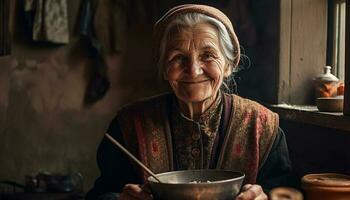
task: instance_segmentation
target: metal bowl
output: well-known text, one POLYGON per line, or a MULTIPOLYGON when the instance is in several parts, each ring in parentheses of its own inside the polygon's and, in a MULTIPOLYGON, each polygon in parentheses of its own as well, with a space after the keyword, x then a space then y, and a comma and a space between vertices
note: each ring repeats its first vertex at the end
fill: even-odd
POLYGON ((158 174, 156 176, 162 183, 157 182, 153 177, 149 177, 148 180, 150 182, 151 190, 155 200, 231 200, 236 197, 240 190, 245 176, 242 172, 222 170, 189 170, 185 171, 176 171, 158 174))

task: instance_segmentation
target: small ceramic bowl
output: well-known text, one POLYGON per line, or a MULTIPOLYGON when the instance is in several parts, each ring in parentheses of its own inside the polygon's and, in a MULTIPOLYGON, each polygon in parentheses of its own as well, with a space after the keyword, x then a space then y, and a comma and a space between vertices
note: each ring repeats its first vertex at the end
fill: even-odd
POLYGON ((316 104, 319 111, 322 112, 342 112, 343 110, 343 96, 338 96, 336 97, 321 97, 317 98, 316 104))

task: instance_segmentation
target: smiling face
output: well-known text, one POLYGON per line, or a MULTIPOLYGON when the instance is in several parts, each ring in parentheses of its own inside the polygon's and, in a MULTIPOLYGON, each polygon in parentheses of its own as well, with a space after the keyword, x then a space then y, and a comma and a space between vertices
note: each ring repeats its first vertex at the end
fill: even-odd
POLYGON ((165 71, 164 76, 166 80, 168 80, 174 92, 179 100, 189 103, 192 102, 203 102, 209 99, 215 99, 223 80, 223 77, 230 74, 230 68, 221 50, 217 30, 211 24, 198 24, 193 27, 182 27, 174 29, 170 34, 166 48, 165 61, 165 71))

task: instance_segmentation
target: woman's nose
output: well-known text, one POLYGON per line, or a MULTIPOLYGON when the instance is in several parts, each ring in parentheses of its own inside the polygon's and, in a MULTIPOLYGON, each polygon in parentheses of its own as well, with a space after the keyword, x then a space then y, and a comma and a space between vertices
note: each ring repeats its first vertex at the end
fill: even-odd
POLYGON ((186 70, 189 75, 195 77, 199 75, 203 74, 203 70, 202 67, 198 61, 191 59, 191 61, 190 59, 187 67, 186 70))

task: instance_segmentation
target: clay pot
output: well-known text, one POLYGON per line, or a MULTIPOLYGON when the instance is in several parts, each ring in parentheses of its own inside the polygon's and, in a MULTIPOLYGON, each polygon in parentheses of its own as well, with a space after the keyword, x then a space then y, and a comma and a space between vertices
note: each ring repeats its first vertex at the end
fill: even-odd
POLYGON ((302 179, 302 187, 305 191, 307 200, 350 200, 350 176, 340 174, 328 173, 324 173, 322 174, 313 174, 305 175, 302 179))

